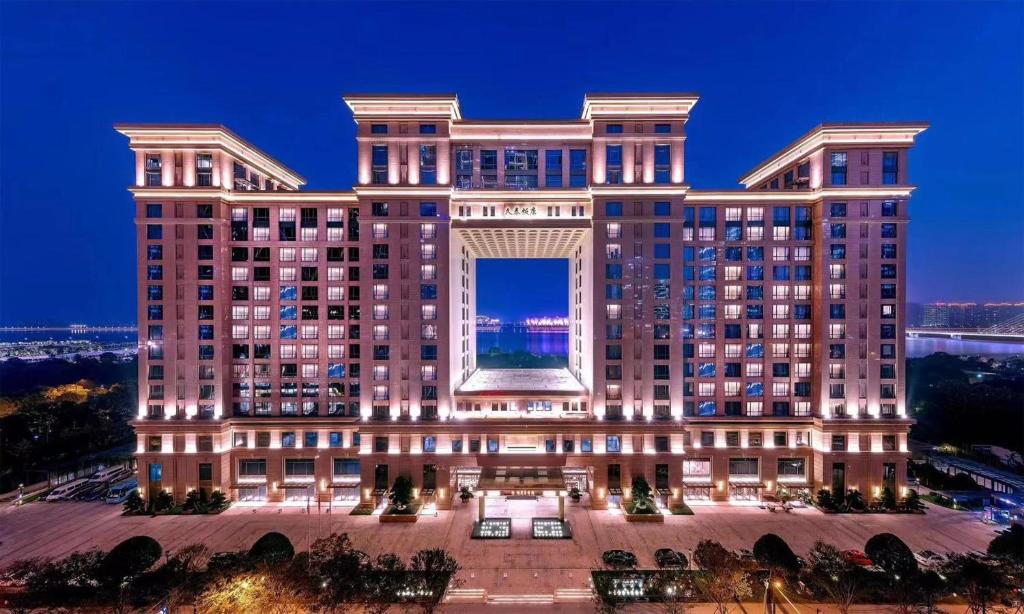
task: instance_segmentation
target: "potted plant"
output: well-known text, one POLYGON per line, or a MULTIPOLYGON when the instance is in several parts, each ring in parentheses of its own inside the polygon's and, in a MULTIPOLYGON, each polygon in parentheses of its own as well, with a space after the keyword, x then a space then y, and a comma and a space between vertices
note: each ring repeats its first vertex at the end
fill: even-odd
POLYGON ((390 508, 380 516, 380 522, 416 522, 418 506, 413 505, 414 493, 414 487, 412 481, 408 476, 401 475, 396 478, 389 495, 390 508))
POLYGON ((462 486, 460 490, 459 497, 464 504, 474 497, 473 493, 468 486, 462 486))
POLYGON ((642 476, 637 476, 633 478, 631 486, 631 500, 630 504, 626 509, 626 519, 631 522, 638 521, 657 522, 661 522, 663 518, 654 501, 652 489, 646 479, 642 476))
POLYGON ((582 494, 579 488, 574 486, 569 491, 568 495, 574 503, 579 503, 582 498, 582 494))

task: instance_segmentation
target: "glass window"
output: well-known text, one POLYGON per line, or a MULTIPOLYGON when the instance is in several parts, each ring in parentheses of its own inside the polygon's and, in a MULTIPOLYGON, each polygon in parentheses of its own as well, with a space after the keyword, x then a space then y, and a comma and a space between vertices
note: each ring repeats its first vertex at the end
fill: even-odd
POLYGON ((830 157, 831 175, 831 181, 832 185, 847 185, 847 152, 833 152, 830 157))

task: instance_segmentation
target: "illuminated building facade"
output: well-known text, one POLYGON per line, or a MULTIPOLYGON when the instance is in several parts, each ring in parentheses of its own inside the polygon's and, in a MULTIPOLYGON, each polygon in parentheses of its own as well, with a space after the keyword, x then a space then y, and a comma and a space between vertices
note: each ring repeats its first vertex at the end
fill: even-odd
POLYGON ((344 97, 357 123, 358 185, 349 191, 302 191, 302 178, 220 125, 118 125, 136 155, 135 197, 139 247, 140 397, 137 428, 140 483, 148 497, 167 489, 179 500, 191 489, 221 489, 239 501, 379 502, 399 474, 411 476, 418 496, 446 509, 462 485, 489 493, 552 494, 577 486, 596 510, 627 500, 632 476, 644 475, 666 505, 679 500, 757 500, 780 489, 859 489, 870 500, 887 487, 904 492, 909 421, 904 404, 904 319, 909 150, 923 123, 825 124, 815 128, 750 171, 735 190, 691 190, 684 174, 685 127, 697 99, 693 94, 587 95, 580 119, 557 121, 481 121, 464 119, 455 95, 356 95, 344 97), (527 371, 476 368, 476 263, 480 258, 567 258, 569 351, 567 368, 527 371))

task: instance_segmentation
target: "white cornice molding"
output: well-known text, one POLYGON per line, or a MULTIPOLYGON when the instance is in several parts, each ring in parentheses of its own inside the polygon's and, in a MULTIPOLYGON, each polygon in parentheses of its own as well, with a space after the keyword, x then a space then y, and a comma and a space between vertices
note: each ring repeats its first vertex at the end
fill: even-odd
POLYGON ((202 150, 213 149, 224 151, 241 161, 253 166, 263 174, 271 177, 294 191, 306 183, 304 178, 245 141, 227 129, 219 126, 196 127, 186 126, 173 126, 117 125, 114 129, 129 138, 131 150, 188 149, 202 150))
POLYGON ((927 124, 909 123, 886 125, 827 125, 819 126, 753 169, 740 179, 740 183, 747 187, 755 185, 796 163, 800 160, 827 146, 912 146, 916 136, 927 129, 927 124))

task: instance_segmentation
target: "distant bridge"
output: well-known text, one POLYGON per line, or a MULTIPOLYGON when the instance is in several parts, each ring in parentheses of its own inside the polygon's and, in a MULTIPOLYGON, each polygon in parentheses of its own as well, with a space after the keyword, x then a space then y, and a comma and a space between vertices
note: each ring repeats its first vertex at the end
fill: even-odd
POLYGON ((0 332, 66 332, 81 333, 104 332, 137 332, 138 328, 135 326, 113 325, 109 326, 95 326, 74 324, 67 326, 0 326, 0 332))
POLYGON ((1024 313, 997 324, 983 328, 954 329, 934 328, 906 328, 906 334, 910 337, 938 337, 958 339, 979 340, 1010 342, 1024 342, 1024 313))

